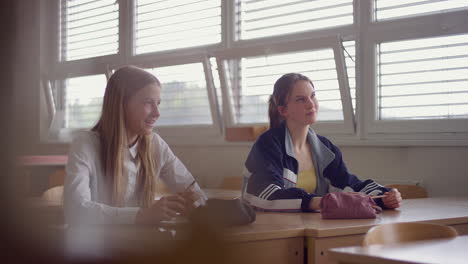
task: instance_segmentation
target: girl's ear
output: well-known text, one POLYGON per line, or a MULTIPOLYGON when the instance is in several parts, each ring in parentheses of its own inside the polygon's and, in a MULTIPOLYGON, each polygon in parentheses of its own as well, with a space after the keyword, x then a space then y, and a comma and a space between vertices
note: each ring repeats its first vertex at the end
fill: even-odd
POLYGON ((277 109, 280 115, 284 118, 286 118, 287 112, 287 106, 278 106, 277 109))

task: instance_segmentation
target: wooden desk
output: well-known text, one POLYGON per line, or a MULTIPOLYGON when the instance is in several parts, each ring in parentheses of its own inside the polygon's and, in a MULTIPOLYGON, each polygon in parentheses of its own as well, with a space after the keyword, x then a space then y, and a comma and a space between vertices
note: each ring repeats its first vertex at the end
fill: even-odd
MULTIPOLYGON (((364 234, 373 226, 386 223, 422 221, 450 225, 457 229, 460 235, 468 234, 468 196, 458 198, 428 198, 404 200, 402 207, 396 210, 386 210, 375 219, 329 220, 322 220, 320 213, 292 213, 258 212, 256 221, 249 225, 235 227, 224 230, 222 239, 230 245, 230 252, 233 263, 240 263, 246 260, 253 263, 257 262, 264 263, 303 263, 304 248, 307 247, 307 263, 328 263, 328 249, 332 248, 361 245, 364 234)), ((231 199, 239 196, 239 191, 225 190, 216 190, 205 190, 209 198, 223 198, 231 199)), ((57 208, 52 205, 50 209, 57 208)))
POLYGON ((324 220, 320 218, 320 214, 302 214, 308 251, 308 263, 329 263, 327 251, 331 248, 361 245, 365 233, 373 226, 386 223, 407 222, 426 222, 435 223, 453 226, 461 234, 468 234, 468 197, 461 197, 459 198, 430 198, 412 199, 404 200, 401 208, 394 210, 385 210, 375 219, 330 220, 324 220))
POLYGON ((350 247, 333 249, 329 252, 331 260, 339 264, 350 264, 354 263, 365 264, 404 264, 408 263, 443 264, 462 264, 467 263, 468 255, 468 236, 459 236, 453 239, 434 240, 428 241, 422 241, 396 245, 388 246, 375 245, 368 247, 350 247))
POLYGON ((304 254, 305 242, 304 238, 305 232, 303 222, 301 217, 302 213, 284 213, 262 212, 257 212, 256 220, 253 224, 230 228, 224 232, 224 240, 229 246, 229 252, 232 263, 293 263, 300 264, 304 263, 304 254))

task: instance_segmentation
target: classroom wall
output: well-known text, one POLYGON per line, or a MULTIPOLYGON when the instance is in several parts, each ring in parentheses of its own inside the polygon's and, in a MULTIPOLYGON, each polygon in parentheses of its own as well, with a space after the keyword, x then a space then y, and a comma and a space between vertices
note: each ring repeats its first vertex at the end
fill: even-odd
MULTIPOLYGON (((371 178, 379 180, 383 184, 394 183, 419 183, 428 190, 430 196, 438 196, 457 195, 468 196, 467 188, 468 184, 468 147, 351 147, 341 147, 345 161, 351 171, 363 179, 371 178)), ((190 146, 184 147, 176 146, 173 150, 205 187, 217 187, 222 181, 222 177, 242 175, 243 164, 249 152, 250 146, 238 146, 226 147, 214 146, 200 147, 190 146)))

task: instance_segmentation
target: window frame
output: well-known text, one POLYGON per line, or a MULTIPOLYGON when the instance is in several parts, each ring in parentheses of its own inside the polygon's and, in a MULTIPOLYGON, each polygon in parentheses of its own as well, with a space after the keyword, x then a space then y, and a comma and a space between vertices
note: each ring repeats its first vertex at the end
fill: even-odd
MULTIPOLYGON (((40 69, 50 81, 60 86, 59 80, 87 75, 102 74, 109 76, 109 69, 115 69, 123 65, 134 64, 141 67, 169 66, 200 61, 203 65, 213 125, 192 125, 168 127, 162 127, 156 130, 170 143, 177 145, 230 145, 234 144, 247 145, 252 143, 229 143, 224 140, 225 128, 240 126, 235 124, 230 97, 231 92, 225 80, 227 73, 222 61, 228 59, 322 48, 333 48, 335 62, 343 109, 343 124, 323 121, 313 126, 316 131, 332 139, 336 144, 347 145, 378 145, 387 146, 430 145, 453 146, 468 145, 468 123, 466 119, 420 120, 377 120, 377 107, 376 95, 378 87, 376 82, 377 62, 376 45, 382 42, 468 33, 468 10, 458 10, 435 14, 431 13, 408 17, 380 20, 374 20, 373 0, 354 0, 353 5, 354 24, 289 34, 252 39, 236 39, 236 6, 235 1, 221 1, 221 42, 217 44, 134 55, 134 22, 135 0, 119 0, 119 51, 115 54, 70 61, 59 61, 60 45, 59 41, 60 33, 60 0, 40 2, 48 17, 44 23, 49 29, 41 29, 47 36, 46 45, 40 50, 45 50, 40 69), (354 39, 356 51, 355 61, 356 103, 355 115, 353 112, 345 61, 340 42, 354 39), (216 58, 222 94, 222 113, 218 111, 218 106, 211 68, 210 58, 216 58)), ((44 136, 48 134, 47 127, 41 124, 41 141, 50 142, 69 142, 72 137, 58 140, 44 136)), ((265 125, 263 122, 251 125, 265 125)))
POLYGON ((208 99, 210 107, 211 116, 213 123, 209 125, 190 125, 160 126, 156 126, 155 130, 162 136, 178 138, 183 138, 189 135, 197 138, 198 136, 192 134, 202 134, 206 136, 219 136, 222 131, 222 119, 221 119, 216 100, 216 93, 214 85, 210 61, 206 54, 197 54, 199 55, 188 56, 181 58, 172 58, 168 57, 157 61, 140 57, 140 56, 134 58, 130 64, 135 64, 143 68, 152 68, 187 64, 194 63, 201 63, 203 67, 205 77, 208 99), (190 128, 191 131, 183 130, 180 129, 181 127, 190 128))
POLYGON ((377 120, 378 112, 377 96, 376 95, 379 88, 377 82, 377 44, 385 42, 436 37, 468 33, 468 29, 465 24, 468 11, 464 10, 448 14, 442 14, 422 16, 417 16, 403 19, 373 22, 369 24, 368 36, 363 42, 363 49, 374 56, 368 56, 364 64, 373 66, 362 69, 370 74, 366 75, 367 86, 374 87, 361 96, 372 110, 364 112, 366 128, 369 137, 374 137, 378 134, 383 136, 389 134, 400 134, 401 139, 410 139, 415 137, 411 135, 416 133, 423 138, 443 139, 444 137, 439 133, 448 133, 454 136, 458 134, 466 134, 468 131, 468 120, 464 119, 447 119, 415 120, 377 120))
POLYGON ((350 135, 355 133, 354 113, 353 112, 344 56, 341 46, 341 38, 336 36, 325 37, 327 38, 315 39, 311 39, 299 40, 292 42, 275 43, 245 47, 234 48, 217 52, 214 54, 217 59, 220 78, 221 88, 223 92, 223 100, 225 127, 239 127, 248 126, 265 125, 264 123, 242 124, 234 124, 234 109, 232 104, 231 95, 232 89, 229 87, 225 72, 226 72, 225 60, 236 59, 265 55, 274 55, 283 53, 303 51, 310 51, 322 49, 332 49, 334 54, 337 76, 341 97, 343 113, 343 121, 321 121, 315 125, 315 130, 320 133, 350 135))

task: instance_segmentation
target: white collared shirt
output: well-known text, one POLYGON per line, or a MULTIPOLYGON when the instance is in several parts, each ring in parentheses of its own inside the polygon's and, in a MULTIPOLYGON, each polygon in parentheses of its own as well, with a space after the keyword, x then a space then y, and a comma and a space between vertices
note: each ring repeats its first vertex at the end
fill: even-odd
MULTIPOLYGON (((107 205, 106 196, 107 189, 104 182, 103 166, 99 156, 100 150, 100 141, 97 132, 83 131, 78 134, 73 141, 70 148, 66 170, 67 174, 65 179, 64 196, 65 217, 66 223, 85 223, 89 222, 103 224, 113 223, 120 224, 129 224, 134 223, 136 215, 139 209, 137 202, 136 185, 137 174, 140 165, 136 156, 138 143, 125 151, 123 163, 124 171, 123 179, 126 183, 126 189, 124 197, 124 207, 115 207, 107 205)), ((183 192, 195 179, 182 163, 174 154, 164 140, 157 133, 152 133, 151 139, 156 163, 156 173, 155 182, 160 178, 172 192, 183 192)), ((193 190, 200 193, 201 200, 197 203, 204 203, 206 196, 196 183, 193 190)))

